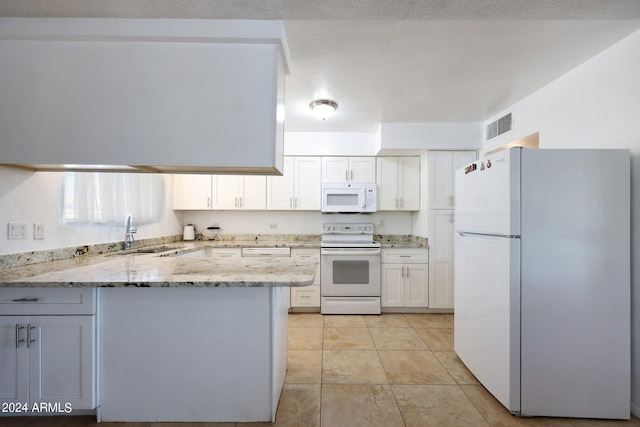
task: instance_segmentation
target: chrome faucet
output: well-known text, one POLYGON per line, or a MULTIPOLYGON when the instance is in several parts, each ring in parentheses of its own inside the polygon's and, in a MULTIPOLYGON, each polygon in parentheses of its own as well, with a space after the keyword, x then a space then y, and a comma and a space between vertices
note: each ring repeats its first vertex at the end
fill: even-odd
POLYGON ((133 234, 137 232, 137 228, 134 225, 134 218, 132 214, 128 214, 125 219, 125 228, 124 249, 126 250, 131 248, 131 245, 134 240, 133 234))

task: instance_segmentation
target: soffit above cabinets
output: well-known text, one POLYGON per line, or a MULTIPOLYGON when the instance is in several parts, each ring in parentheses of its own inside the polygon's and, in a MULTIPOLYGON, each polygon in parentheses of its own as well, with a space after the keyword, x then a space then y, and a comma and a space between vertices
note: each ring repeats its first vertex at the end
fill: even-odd
POLYGON ((382 0, 155 0, 1 0, 0 17, 69 17, 157 19, 282 20, 292 56, 291 74, 286 81, 286 132, 375 132, 380 124, 485 122, 527 96, 578 66, 640 28, 640 0, 570 0, 560 1, 538 0, 432 0, 410 1, 382 0), (341 105, 329 121, 318 120, 312 114, 308 103, 325 96, 341 105))
POLYGON ((0 163, 37 170, 84 170, 170 173, 281 174, 283 150, 284 77, 289 63, 287 46, 281 22, 274 21, 124 20, 101 19, 0 19, 0 94, 0 163))

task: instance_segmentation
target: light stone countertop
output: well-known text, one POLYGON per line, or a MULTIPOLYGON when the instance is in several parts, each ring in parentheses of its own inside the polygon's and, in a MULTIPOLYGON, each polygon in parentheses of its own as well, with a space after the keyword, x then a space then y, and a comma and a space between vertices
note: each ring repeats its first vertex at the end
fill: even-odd
MULTIPOLYGON (((192 258, 173 257, 178 254, 206 248, 277 247, 304 248, 320 248, 320 235, 222 235, 212 234, 190 242, 182 241, 180 235, 149 239, 137 243, 135 251, 142 247, 166 246, 172 249, 160 254, 128 255, 117 249, 119 242, 6 255, 0 256, 0 287, 187 287, 238 287, 307 286, 313 283, 316 264, 313 260, 283 257, 265 258, 255 257, 236 259, 192 258)), ((380 242, 383 248, 428 248, 427 239, 406 235, 375 235, 374 239, 380 242)))
POLYGON ((292 287, 307 286, 313 283, 317 265, 317 261, 307 258, 273 257, 252 257, 232 259, 224 258, 170 256, 180 253, 187 253, 210 245, 203 242, 185 243, 177 242, 171 245, 179 248, 160 254, 111 253, 103 255, 83 257, 28 265, 0 270, 0 287, 292 287))

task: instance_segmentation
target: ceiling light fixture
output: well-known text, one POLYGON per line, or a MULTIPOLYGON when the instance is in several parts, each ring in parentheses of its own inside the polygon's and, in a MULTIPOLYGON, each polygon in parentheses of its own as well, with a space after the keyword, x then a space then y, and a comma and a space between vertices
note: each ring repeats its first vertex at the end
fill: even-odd
POLYGON ((330 100, 323 99, 319 100, 316 100, 310 103, 309 107, 318 118, 325 120, 331 116, 338 107, 337 103, 330 100))

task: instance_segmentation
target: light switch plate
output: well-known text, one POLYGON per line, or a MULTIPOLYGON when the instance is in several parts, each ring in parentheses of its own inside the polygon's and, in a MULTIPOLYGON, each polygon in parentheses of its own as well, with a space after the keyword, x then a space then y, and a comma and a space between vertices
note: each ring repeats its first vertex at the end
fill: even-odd
POLYGON ((8 223, 8 239, 26 239, 28 236, 27 223, 8 223))
POLYGON ((34 223, 34 229, 33 238, 36 240, 42 240, 45 238, 44 225, 43 223, 34 223))

